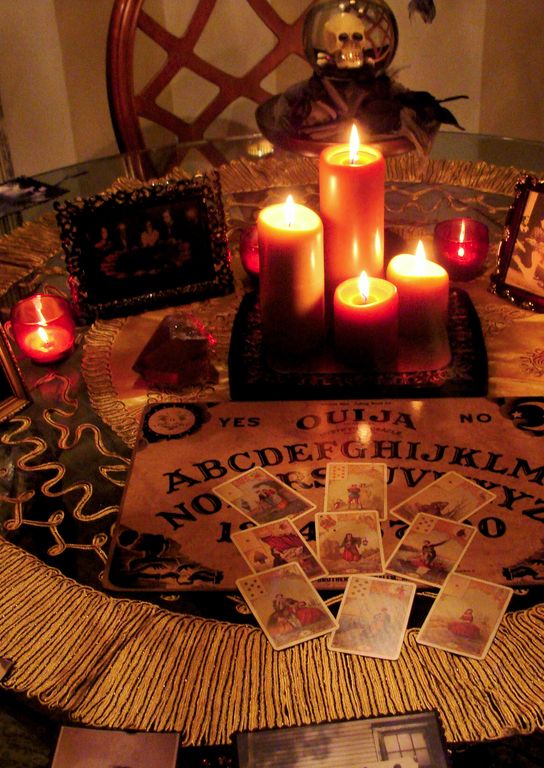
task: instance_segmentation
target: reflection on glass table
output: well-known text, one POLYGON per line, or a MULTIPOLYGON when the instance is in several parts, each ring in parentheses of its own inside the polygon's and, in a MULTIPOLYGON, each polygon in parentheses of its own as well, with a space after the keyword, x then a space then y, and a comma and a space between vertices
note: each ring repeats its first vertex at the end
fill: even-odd
MULTIPOLYGON (((105 190, 120 176, 145 180, 162 177, 173 168, 182 164, 185 172, 191 174, 241 158, 252 160, 272 156, 289 157, 285 150, 276 150, 258 134, 237 137, 164 146, 140 152, 94 159, 38 174, 34 178, 47 184, 58 185, 66 189, 65 198, 86 197, 105 190)), ((430 155, 430 159, 441 159, 481 161, 501 166, 511 166, 537 174, 544 175, 544 142, 529 141, 504 137, 442 131, 437 135, 430 155)), ((52 208, 52 200, 23 211, 22 220, 33 220, 52 208)))

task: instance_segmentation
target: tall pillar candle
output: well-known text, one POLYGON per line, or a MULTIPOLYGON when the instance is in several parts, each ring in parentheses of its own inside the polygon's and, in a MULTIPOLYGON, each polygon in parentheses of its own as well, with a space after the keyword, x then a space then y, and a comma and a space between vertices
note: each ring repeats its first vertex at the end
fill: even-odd
POLYGON ((421 240, 415 254, 399 254, 393 257, 387 266, 386 279, 397 286, 399 301, 399 330, 401 359, 400 364, 403 370, 430 369, 440 368, 448 363, 451 355, 447 335, 447 329, 449 294, 449 279, 446 270, 438 264, 427 259, 421 240))
POLYGON ((323 228, 320 217, 309 208, 295 203, 290 196, 285 204, 271 205, 260 212, 257 221, 260 263, 260 298, 263 340, 266 350, 284 356, 301 356, 318 348, 323 344, 325 335, 324 300, 323 228))
POLYGON ((324 229, 326 312, 330 321, 334 292, 338 284, 364 271, 370 276, 383 277, 383 270, 385 162, 381 152, 370 146, 360 146, 357 133, 354 128, 349 144, 331 146, 321 152, 319 163, 320 212, 324 229))

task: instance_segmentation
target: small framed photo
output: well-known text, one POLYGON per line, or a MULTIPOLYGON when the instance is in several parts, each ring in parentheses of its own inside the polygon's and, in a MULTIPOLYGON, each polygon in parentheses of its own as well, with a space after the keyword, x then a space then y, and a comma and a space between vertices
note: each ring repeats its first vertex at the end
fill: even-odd
POLYGON ((30 403, 31 399, 23 380, 5 332, 0 324, 0 421, 7 419, 30 403))
POLYGON ((237 733, 235 737, 239 768, 252 768, 257 765, 261 768, 289 768, 295 764, 320 768, 342 768, 355 765, 367 768, 417 768, 421 766, 431 766, 435 768, 449 768, 450 764, 442 724, 435 709, 392 716, 381 716, 359 720, 350 720, 237 733))
POLYGON ((233 277, 227 243, 225 221, 218 173, 214 172, 180 180, 168 180, 129 191, 121 190, 71 202, 63 201, 55 204, 74 307, 79 322, 86 323, 96 318, 122 316, 163 306, 170 306, 228 293, 233 290, 233 277))
POLYGON ((499 247, 497 271, 491 276, 491 290, 497 294, 524 308, 537 312, 544 312, 544 182, 531 175, 523 175, 516 184, 514 201, 507 215, 503 237, 499 247))

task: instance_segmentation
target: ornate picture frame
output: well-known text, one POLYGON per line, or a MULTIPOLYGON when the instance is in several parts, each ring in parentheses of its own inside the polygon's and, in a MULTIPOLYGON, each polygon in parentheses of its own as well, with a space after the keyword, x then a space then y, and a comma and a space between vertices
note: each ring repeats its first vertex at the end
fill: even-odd
POLYGON ((523 308, 538 312, 544 312, 544 181, 528 174, 521 177, 516 183, 514 201, 507 214, 503 238, 499 246, 497 270, 491 277, 491 291, 523 308))
POLYGON ((0 323, 0 422, 8 418, 22 409, 32 401, 24 382, 12 351, 6 334, 0 323))
POLYGON ((163 306, 171 306, 231 292, 234 285, 227 242, 224 209, 222 202, 219 175, 214 172, 180 180, 170 179, 131 190, 122 190, 55 204, 73 302, 78 323, 86 323, 95 319, 122 316, 163 306))

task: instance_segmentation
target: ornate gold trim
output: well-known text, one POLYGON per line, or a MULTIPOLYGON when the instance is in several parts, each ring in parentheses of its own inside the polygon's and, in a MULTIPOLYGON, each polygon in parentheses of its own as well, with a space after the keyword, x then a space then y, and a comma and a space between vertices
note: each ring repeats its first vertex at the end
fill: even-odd
POLYGON ((544 645, 544 606, 506 615, 487 657, 481 662, 416 644, 417 630, 408 631, 399 661, 386 661, 330 652, 323 637, 280 652, 274 651, 260 629, 177 614, 145 602, 112 598, 80 585, 0 538, 2 654, 16 661, 14 670, 4 684, 9 689, 24 694, 51 710, 60 710, 73 722, 99 727, 180 732, 186 745, 227 743, 236 730, 267 728, 435 708, 440 712, 447 740, 455 742, 498 738, 513 732, 526 733, 544 726, 541 662, 544 645))

